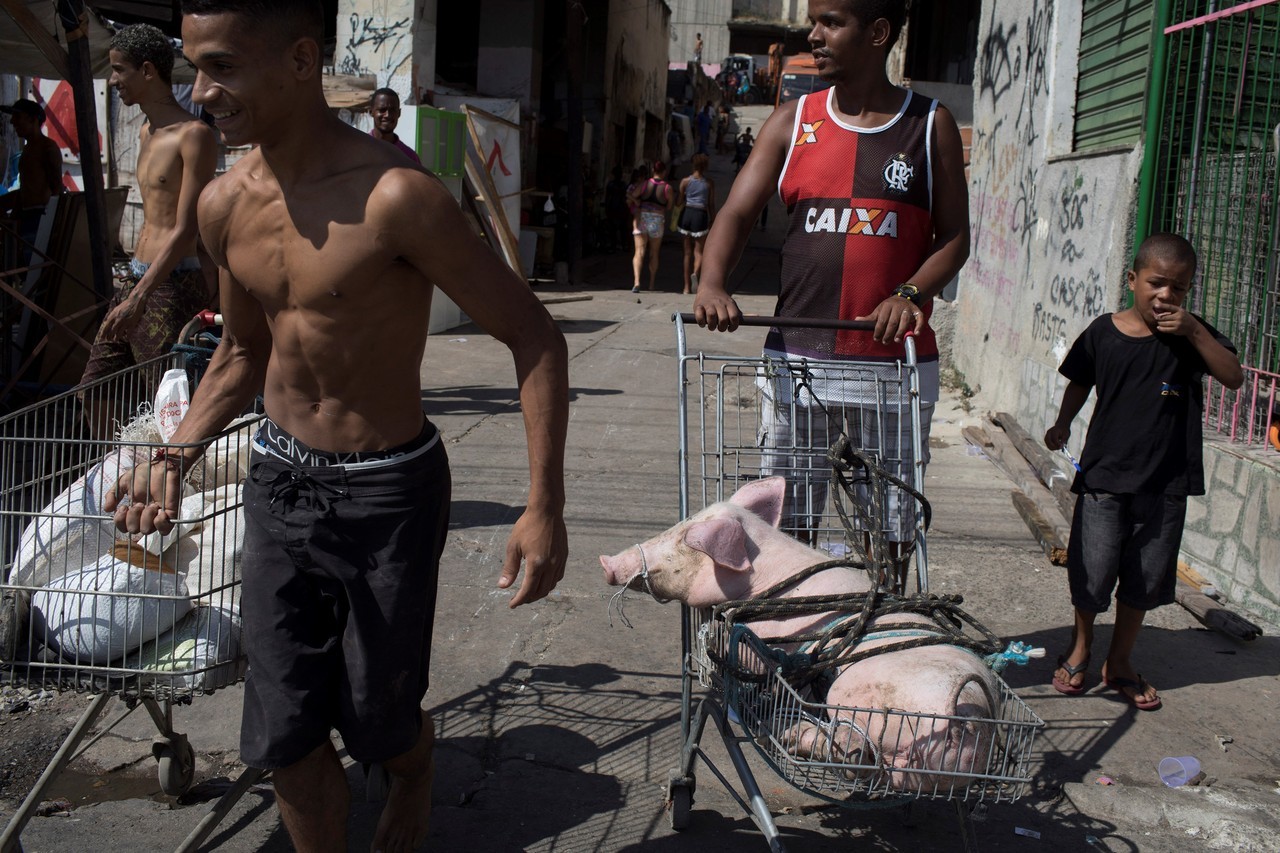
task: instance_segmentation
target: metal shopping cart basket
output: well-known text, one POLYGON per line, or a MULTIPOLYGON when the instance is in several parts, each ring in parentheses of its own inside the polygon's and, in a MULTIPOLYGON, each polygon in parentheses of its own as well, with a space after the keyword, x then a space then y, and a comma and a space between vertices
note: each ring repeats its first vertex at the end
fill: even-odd
MULTIPOLYGON (((171 535, 138 537, 118 532, 102 504, 122 473, 166 446, 140 420, 129 425, 120 441, 87 438, 86 417, 123 425, 138 416, 138 405, 151 402, 166 371, 185 371, 192 393, 201 373, 201 347, 189 345, 0 419, 0 680, 11 686, 91 694, 92 700, 0 836, 0 851, 20 850, 20 834, 49 785, 74 757, 113 696, 122 699, 126 709, 84 747, 90 746, 139 706, 147 710, 159 732, 152 745, 162 791, 176 797, 193 784, 194 752, 185 735, 174 731, 172 707, 240 681, 246 669, 240 642, 238 557, 244 529, 239 487, 247 468, 252 433, 261 414, 247 413, 215 438, 200 461, 183 473, 183 498, 179 521, 171 535)), ((262 772, 247 769, 178 849, 195 850, 262 772)))
MULTIPOLYGON (((908 336, 903 357, 892 363, 720 356, 688 351, 685 314, 675 316, 679 362, 680 518, 686 518, 754 480, 783 473, 788 484, 781 528, 839 561, 868 568, 877 587, 865 599, 919 611, 939 611, 956 645, 999 652, 995 638, 957 609, 955 601, 928 595, 927 547, 928 505, 922 496, 926 447, 921 430, 920 389, 914 341, 908 336)), ((907 805, 920 798, 955 801, 966 849, 975 845, 969 811, 1019 797, 1029 781, 1033 740, 1044 724, 997 675, 992 717, 980 719, 828 705, 803 665, 814 657, 789 656, 752 633, 745 601, 711 608, 682 608, 682 691, 680 764, 667 783, 671 825, 678 830, 688 827, 699 758, 762 831, 771 851, 785 848, 742 747, 749 742, 779 776, 810 794, 842 805, 907 805), (967 760, 886 766, 892 746, 914 742, 913 756, 948 754, 939 734, 953 724, 967 727, 953 753, 964 753, 967 760), (714 721, 741 785, 741 794, 699 745, 708 720, 714 721)), ((743 317, 745 326, 795 325, 869 331, 872 323, 743 317)), ((831 611, 831 601, 810 603, 813 612, 831 611)), ((855 611, 867 603, 860 599, 845 609, 855 611)))

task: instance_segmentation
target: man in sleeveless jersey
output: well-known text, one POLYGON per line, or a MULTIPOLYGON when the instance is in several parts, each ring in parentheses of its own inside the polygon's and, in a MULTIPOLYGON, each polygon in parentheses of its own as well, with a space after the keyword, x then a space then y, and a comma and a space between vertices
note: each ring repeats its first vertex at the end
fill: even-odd
POLYGON ((938 396, 938 351, 929 322, 933 299, 962 267, 969 254, 969 226, 961 141, 954 117, 936 102, 892 85, 884 64, 905 20, 906 0, 809 0, 809 40, 820 76, 834 83, 831 88, 779 106, 766 122, 709 234, 694 311, 699 324, 718 331, 734 331, 742 318, 727 278, 743 252, 753 224, 773 193, 777 192, 791 214, 782 256, 780 293, 775 313, 782 317, 874 320, 874 333, 772 328, 765 342, 765 355, 791 359, 809 358, 891 363, 902 355, 904 334, 914 332, 920 364, 923 427, 938 396))

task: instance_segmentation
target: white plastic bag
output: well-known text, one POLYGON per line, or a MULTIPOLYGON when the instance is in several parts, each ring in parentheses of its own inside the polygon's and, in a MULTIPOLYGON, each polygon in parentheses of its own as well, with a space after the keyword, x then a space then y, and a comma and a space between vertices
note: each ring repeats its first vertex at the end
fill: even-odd
POLYGON ((154 402, 153 411, 157 426, 165 443, 169 442, 190 405, 190 397, 188 379, 185 371, 181 369, 170 369, 164 374, 159 384, 154 402))
POLYGON ((136 547, 126 553, 107 553, 94 563, 56 579, 32 596, 32 621, 36 635, 68 661, 99 666, 120 658, 161 634, 171 630, 192 608, 185 584, 176 574, 136 565, 134 560, 142 561, 142 551, 136 547))
POLYGON ((109 452, 102 461, 65 490, 35 516, 25 530, 15 559, 10 582, 20 585, 40 586, 94 561, 114 543, 114 526, 102 507, 106 497, 113 491, 121 475, 149 453, 146 447, 123 446, 109 452))
POLYGON ((129 669, 142 669, 154 673, 155 677, 149 680, 181 689, 213 690, 235 682, 245 674, 246 663, 241 653, 241 621, 238 612, 226 608, 199 606, 179 621, 170 632, 166 632, 128 656, 123 663, 129 669))
POLYGON ((180 517, 187 520, 178 522, 171 533, 163 537, 155 533, 142 537, 139 544, 154 556, 164 555, 166 564, 171 565, 183 580, 192 599, 218 605, 230 601, 235 595, 227 589, 238 580, 243 544, 245 524, 242 503, 242 486, 237 484, 188 496, 181 503, 180 517))

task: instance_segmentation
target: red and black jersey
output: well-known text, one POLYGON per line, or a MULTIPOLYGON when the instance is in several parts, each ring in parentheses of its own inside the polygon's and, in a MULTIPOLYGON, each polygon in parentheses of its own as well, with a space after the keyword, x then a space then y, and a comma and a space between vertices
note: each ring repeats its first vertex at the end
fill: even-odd
MULTIPOLYGON (((791 216, 782 254, 781 287, 775 314, 785 317, 852 319, 869 314, 897 285, 910 281, 933 246, 931 139, 937 102, 906 91, 902 111, 883 126, 868 129, 852 127, 835 118, 829 105, 835 89, 802 97, 798 104, 790 148, 779 181, 779 193, 791 216)), ((789 328, 770 330, 765 348, 806 357, 866 360, 893 359, 901 355, 901 346, 879 345, 865 332, 789 328)), ((937 360, 937 344, 928 325, 915 341, 920 361, 937 360)), ((925 303, 926 322, 933 306, 925 303)))

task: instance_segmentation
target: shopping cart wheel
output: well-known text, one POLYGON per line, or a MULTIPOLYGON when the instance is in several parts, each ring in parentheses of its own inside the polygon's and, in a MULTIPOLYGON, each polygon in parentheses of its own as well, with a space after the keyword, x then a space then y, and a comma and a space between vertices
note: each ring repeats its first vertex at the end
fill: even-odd
POLYGON ((669 810, 670 825, 673 830, 679 831, 688 827, 690 820, 694 788, 694 779, 674 775, 669 779, 667 795, 669 810))
POLYGON ((159 736, 153 740, 152 752, 158 763, 157 771, 160 787, 166 795, 175 797, 184 794, 192 785, 194 778, 195 760, 194 751, 185 735, 174 732, 170 737, 159 736))

